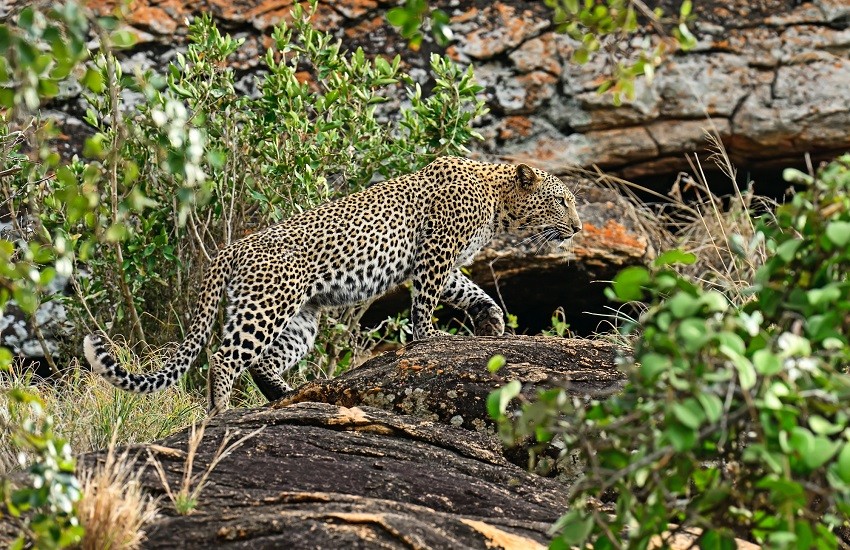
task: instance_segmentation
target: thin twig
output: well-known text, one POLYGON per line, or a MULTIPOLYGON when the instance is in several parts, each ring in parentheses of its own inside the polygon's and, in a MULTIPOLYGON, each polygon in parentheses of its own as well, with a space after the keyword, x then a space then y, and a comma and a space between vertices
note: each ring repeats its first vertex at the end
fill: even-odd
MULTIPOLYGON (((116 76, 115 57, 108 51, 105 57, 107 68, 107 85, 110 91, 109 96, 113 130, 113 138, 109 154, 109 170, 110 196, 112 220, 113 225, 117 225, 119 221, 118 186, 118 177, 117 173, 120 154, 120 147, 124 140, 125 127, 121 120, 122 116, 118 94, 118 84, 116 76)), ((142 343, 146 343, 145 335, 138 315, 133 297, 124 275, 123 267, 124 263, 123 251, 120 241, 116 240, 112 243, 116 257, 118 284, 137 339, 142 343)), ((108 44, 106 33, 101 29, 99 33, 102 44, 108 44)))

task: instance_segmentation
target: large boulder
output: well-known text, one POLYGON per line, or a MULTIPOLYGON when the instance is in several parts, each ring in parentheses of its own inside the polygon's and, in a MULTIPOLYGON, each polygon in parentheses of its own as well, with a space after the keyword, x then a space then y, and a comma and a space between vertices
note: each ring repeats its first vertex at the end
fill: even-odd
MULTIPOLYGON (((426 67, 430 53, 443 50, 459 62, 474 64, 493 113, 481 125, 486 141, 473 145, 475 153, 513 160, 527 160, 553 173, 562 174, 575 165, 603 167, 629 177, 660 177, 689 167, 683 155, 705 148, 704 130, 711 130, 722 136, 727 152, 742 171, 799 164, 805 152, 823 158, 850 149, 850 87, 844 85, 850 74, 850 8, 845 1, 745 0, 695 2, 693 30, 699 42, 693 50, 675 55, 663 65, 650 85, 638 84, 636 97, 615 109, 608 96, 595 93, 604 70, 602 56, 583 66, 570 60, 577 42, 553 31, 552 14, 543 3, 524 0, 501 0, 490 3, 438 0, 429 4, 448 11, 456 41, 446 49, 438 47, 427 35, 421 48, 413 51, 386 22, 385 13, 397 3, 387 0, 370 0, 342 3, 323 0, 318 4, 316 26, 334 33, 350 48, 361 46, 369 53, 391 56, 400 53, 408 67, 426 67)), ((125 57, 128 65, 163 69, 185 45, 185 18, 203 12, 212 13, 224 29, 247 42, 231 61, 248 81, 262 69, 262 51, 271 44, 271 27, 288 17, 293 0, 184 1, 135 0, 127 9, 127 22, 141 40, 125 57)), ((79 98, 72 95, 56 107, 80 115, 79 98)), ((86 3, 101 12, 112 12, 114 1, 92 0, 86 3)), ((675 12, 679 2, 649 2, 675 12)))
POLYGON ((486 406, 488 394, 511 379, 523 383, 525 397, 533 398, 537 390, 558 386, 563 387, 573 396, 600 396, 618 391, 626 376, 615 367, 617 351, 612 343, 599 340, 517 336, 513 337, 454 337, 417 341, 395 351, 386 352, 333 379, 320 379, 305 383, 274 404, 278 406, 311 401, 330 403, 346 407, 371 406, 441 422, 488 434, 495 434, 494 421, 488 417, 486 406), (491 357, 501 355, 506 361, 495 375, 487 367, 491 357))
MULTIPOLYGON (((218 463, 201 495, 195 512, 177 516, 164 501, 163 514, 146 528, 148 548, 443 548, 545 548, 549 526, 566 510, 566 495, 560 483, 533 475, 505 461, 493 439, 455 427, 367 407, 346 408, 316 402, 248 411, 232 411, 215 418, 207 427, 194 459, 195 472, 208 467, 226 433, 243 435, 261 430, 218 463)), ((159 460, 171 486, 179 486, 186 465, 187 431, 183 431, 151 446, 151 454, 159 460)), ((150 467, 141 478, 146 492, 163 497, 162 481, 150 467)), ((100 453, 83 458, 89 465, 105 457, 100 453)))

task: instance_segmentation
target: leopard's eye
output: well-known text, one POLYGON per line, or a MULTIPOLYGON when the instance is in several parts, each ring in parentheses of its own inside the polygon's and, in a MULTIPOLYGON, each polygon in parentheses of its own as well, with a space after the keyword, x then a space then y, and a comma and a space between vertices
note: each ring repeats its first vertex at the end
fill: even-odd
POLYGON ((567 208, 567 200, 565 196, 562 196, 560 199, 562 205, 566 208, 567 208))

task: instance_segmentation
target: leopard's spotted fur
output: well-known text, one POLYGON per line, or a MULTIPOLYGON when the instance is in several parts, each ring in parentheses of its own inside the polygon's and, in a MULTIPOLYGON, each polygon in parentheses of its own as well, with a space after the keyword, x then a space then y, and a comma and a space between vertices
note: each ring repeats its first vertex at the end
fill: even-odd
POLYGON ((289 390, 281 375, 308 353, 316 337, 318 311, 323 307, 353 304, 380 294, 410 278, 414 290, 411 311, 414 339, 438 336, 431 317, 439 300, 467 311, 475 322, 476 334, 499 335, 504 331, 503 312, 489 296, 459 271, 495 234, 524 227, 535 227, 551 239, 566 240, 582 229, 571 190, 556 177, 526 165, 492 164, 445 156, 414 173, 390 180, 295 216, 225 247, 214 259, 203 282, 195 316, 187 337, 160 372, 133 375, 122 368, 105 348, 102 335, 87 336, 84 353, 94 369, 119 388, 140 393, 155 392, 174 384, 189 368, 210 337, 222 294, 227 290, 228 306, 221 347, 212 357, 208 384, 209 409, 212 414, 227 407, 234 380, 248 367, 270 399, 289 390))

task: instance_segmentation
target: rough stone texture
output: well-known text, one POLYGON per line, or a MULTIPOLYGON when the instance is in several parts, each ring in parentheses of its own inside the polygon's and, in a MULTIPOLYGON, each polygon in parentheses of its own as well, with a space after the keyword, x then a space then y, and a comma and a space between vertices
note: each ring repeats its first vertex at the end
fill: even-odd
MULTIPOLYGON (((688 167, 683 155, 706 148, 703 135, 708 114, 724 139, 728 152, 742 171, 799 164, 805 152, 823 159, 850 148, 850 86, 850 8, 845 0, 819 0, 801 3, 796 0, 708 0, 695 3, 697 47, 693 51, 676 55, 660 68, 651 86, 638 85, 637 97, 621 108, 613 108, 608 97, 595 94, 602 72, 601 57, 581 67, 569 61, 577 43, 552 31, 551 15, 543 3, 524 0, 502 0, 490 3, 471 0, 438 0, 430 3, 449 12, 456 41, 445 52, 462 63, 474 63, 493 112, 483 123, 481 130, 488 140, 474 146, 477 154, 534 162, 560 175, 574 165, 595 165, 632 177, 666 174, 688 167)), ((133 0, 126 13, 129 27, 137 32, 140 42, 127 57, 144 58, 150 66, 165 69, 172 50, 185 48, 185 18, 206 11, 215 15, 223 29, 247 41, 232 61, 247 77, 262 69, 261 54, 270 43, 271 27, 287 18, 294 0, 133 0)), ((335 33, 350 49, 362 45, 367 53, 391 56, 400 53, 409 67, 426 67, 429 54, 440 50, 428 36, 419 51, 411 51, 384 19, 385 11, 397 3, 389 0, 360 0, 345 2, 321 1, 316 18, 317 27, 335 33)), ((88 0, 89 5, 103 13, 116 9, 113 0, 88 0)), ((679 3, 662 0, 649 3, 674 11, 679 3)), ((80 114, 73 98, 58 108, 80 114)), ((12 0, 11 13, 21 0, 12 0)))
POLYGON ((396 351, 386 352, 333 379, 308 382, 272 405, 279 406, 308 401, 323 402, 348 407, 365 405, 451 424, 475 431, 494 433, 494 425, 486 411, 487 395, 508 380, 519 380, 525 386, 525 395, 531 397, 540 389, 557 385, 568 389, 569 394, 579 396, 608 394, 618 390, 626 376, 615 367, 616 350, 610 342, 581 339, 518 336, 514 337, 458 337, 416 341, 396 351), (487 370, 488 360, 497 354, 505 357, 506 363, 495 376, 487 370))
MULTIPOLYGON (((494 439, 446 424, 436 423, 368 407, 348 408, 316 403, 302 403, 286 407, 230 412, 216 418, 208 425, 195 462, 196 472, 208 465, 226 430, 245 433, 264 428, 219 464, 201 495, 196 513, 180 517, 167 510, 147 528, 146 548, 507 548, 515 549, 544 548, 550 524, 566 510, 566 494, 559 483, 535 476, 505 461, 494 439)), ((172 486, 179 485, 183 471, 187 435, 185 431, 159 442, 153 449, 163 465, 172 486)), ((155 495, 163 495, 162 484, 150 467, 142 478, 146 490, 155 495)), ((104 459, 102 455, 87 455, 86 463, 104 459)))

